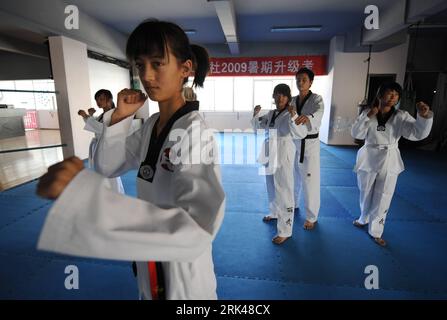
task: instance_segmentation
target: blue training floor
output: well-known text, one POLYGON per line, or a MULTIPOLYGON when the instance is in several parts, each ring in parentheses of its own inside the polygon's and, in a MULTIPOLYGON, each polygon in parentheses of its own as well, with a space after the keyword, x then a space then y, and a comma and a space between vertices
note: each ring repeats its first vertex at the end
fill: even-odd
MULTIPOLYGON (((248 149, 247 141, 240 140, 241 135, 221 135, 217 136, 221 146, 221 160, 228 164, 222 164, 223 182, 227 197, 226 214, 222 227, 215 241, 213 249, 219 299, 447 299, 447 193, 444 188, 447 175, 445 155, 417 150, 402 150, 406 170, 400 175, 383 236, 388 242, 387 248, 381 248, 370 239, 365 231, 352 227, 352 221, 359 215, 358 194, 355 175, 352 171, 357 149, 352 147, 332 147, 321 144, 321 206, 319 222, 314 230, 306 231, 301 227, 304 221, 302 213, 296 211, 293 237, 279 247, 271 243, 276 228, 274 223, 263 223, 262 218, 268 211, 264 177, 258 174, 258 166, 244 157, 245 165, 235 160, 248 149), (365 268, 370 265, 377 266, 379 289, 365 290, 365 268)), ((0 193, 0 299, 137 299, 137 289, 130 263, 72 257, 37 251, 35 246, 51 202, 35 196, 36 181, 0 193), (64 282, 67 276, 64 272, 68 265, 76 265, 79 270, 79 290, 65 290, 64 282)), ((122 178, 127 194, 135 196, 135 172, 130 172, 122 178)), ((249 136, 249 143, 253 142, 253 136, 249 136)))

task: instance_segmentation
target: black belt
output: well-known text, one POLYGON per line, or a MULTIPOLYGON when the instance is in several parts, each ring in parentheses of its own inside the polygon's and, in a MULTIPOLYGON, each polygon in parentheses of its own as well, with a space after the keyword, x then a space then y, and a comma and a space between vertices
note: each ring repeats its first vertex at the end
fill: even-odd
POLYGON ((308 139, 315 139, 319 137, 319 133, 315 133, 317 134, 312 134, 308 135, 304 138, 301 141, 301 147, 300 158, 299 162, 302 163, 303 163, 304 159, 305 147, 305 140, 308 139))

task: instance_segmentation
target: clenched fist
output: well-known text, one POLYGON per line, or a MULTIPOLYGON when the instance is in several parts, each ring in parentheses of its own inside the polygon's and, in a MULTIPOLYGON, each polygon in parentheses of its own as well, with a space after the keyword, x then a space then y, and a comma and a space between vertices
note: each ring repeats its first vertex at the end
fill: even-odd
POLYGON ((367 115, 370 118, 376 115, 377 115, 378 111, 379 113, 379 108, 377 107, 372 107, 369 111, 367 115))
POLYGON ((95 108, 89 108, 88 110, 88 114, 91 116, 93 116, 96 111, 95 108))
POLYGON ((117 123, 123 119, 135 114, 138 109, 144 104, 148 97, 140 90, 127 89, 123 89, 118 93, 118 97, 117 106, 115 110, 112 115, 111 124, 117 123))
POLYGON ((84 167, 83 161, 76 157, 71 157, 48 168, 48 172, 40 178, 37 187, 36 193, 41 197, 49 199, 54 199, 58 198, 65 188, 73 179, 84 167))
POLYGON ((82 116, 84 119, 88 118, 88 114, 84 111, 86 110, 79 110, 78 113, 78 115, 82 116))
POLYGON ((295 118, 295 124, 298 125, 302 124, 306 124, 310 122, 309 117, 305 115, 303 115, 299 116, 296 120, 295 118))
POLYGON ((427 118, 429 114, 430 108, 428 105, 421 101, 416 104, 416 107, 420 116, 426 118, 427 118))
POLYGON ((375 99, 373 102, 372 106, 371 106, 367 115, 370 118, 374 116, 378 113, 381 106, 381 102, 380 99, 376 98, 375 99))
POLYGON ((255 116, 260 112, 261 108, 261 107, 262 106, 258 105, 256 106, 255 106, 253 114, 253 116, 255 116))

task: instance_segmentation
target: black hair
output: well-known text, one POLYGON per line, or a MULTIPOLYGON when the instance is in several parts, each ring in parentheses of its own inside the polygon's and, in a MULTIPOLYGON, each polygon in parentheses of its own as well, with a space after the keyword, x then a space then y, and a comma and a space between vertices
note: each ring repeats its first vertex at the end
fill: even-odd
POLYGON ((277 85, 276 85, 273 92, 273 95, 277 94, 281 94, 288 97, 288 102, 290 103, 291 99, 292 100, 290 87, 286 84, 282 83, 277 85))
POLYGON ((311 82, 314 80, 315 75, 313 71, 305 67, 303 67, 298 70, 295 75, 295 77, 296 79, 299 74, 307 74, 311 82))
POLYGON ((113 96, 111 92, 109 90, 105 89, 101 89, 97 91, 94 96, 94 99, 97 100, 101 95, 105 95, 107 99, 112 99, 113 101, 113 96))
POLYGON ((113 96, 111 92, 109 90, 105 89, 100 89, 95 93, 94 98, 96 101, 101 95, 105 95, 107 99, 108 99, 112 100, 111 107, 114 108, 115 108, 115 105, 113 101, 113 96))
MULTIPOLYGON (((183 30, 177 25, 173 23, 154 19, 144 21, 134 29, 128 39, 126 47, 126 54, 129 60, 133 62, 141 55, 151 55, 165 57, 169 51, 182 63, 189 59, 193 62, 193 67, 194 75, 193 86, 203 87, 203 84, 210 67, 209 58, 208 54, 205 48, 197 45, 191 45, 187 36, 183 30)), ((184 80, 184 85, 188 80, 187 76, 184 80)))

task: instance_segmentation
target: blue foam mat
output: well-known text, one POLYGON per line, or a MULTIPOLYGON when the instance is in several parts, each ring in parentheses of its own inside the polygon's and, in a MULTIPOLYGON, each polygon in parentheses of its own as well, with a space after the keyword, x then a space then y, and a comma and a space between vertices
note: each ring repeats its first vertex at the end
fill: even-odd
MULTIPOLYGON (((271 241, 276 232, 275 222, 263 223, 262 217, 268 210, 265 177, 258 175, 258 165, 222 164, 222 176, 227 198, 226 215, 221 229, 215 240, 213 253, 218 285, 217 291, 220 299, 447 299, 447 277, 445 271, 447 260, 447 198, 444 191, 447 174, 445 167, 447 157, 418 150, 401 150, 407 170, 400 175, 383 236, 389 244, 385 249, 377 246, 364 230, 353 227, 352 220, 358 217, 359 209, 356 176, 352 171, 357 151, 356 147, 334 147, 321 144, 321 206, 319 222, 313 231, 303 231, 304 212, 296 212, 293 237, 280 246, 273 245, 271 241), (380 290, 366 290, 364 285, 366 265, 377 265, 379 272, 380 290)), ((37 239, 52 202, 35 197, 36 181, 0 193, 0 259, 5 262, 0 269, 0 299, 138 299, 136 284, 128 262, 80 258, 36 250, 37 239), (80 273, 80 291, 69 291, 63 286, 66 275, 63 270, 70 264, 78 266, 80 273)), ((234 145, 236 140, 230 136, 216 135, 222 151, 234 161, 236 153, 247 153, 247 142, 234 145)), ((122 177, 126 194, 136 196, 135 169, 122 177)), ((257 143, 252 135, 248 141, 257 143)))

